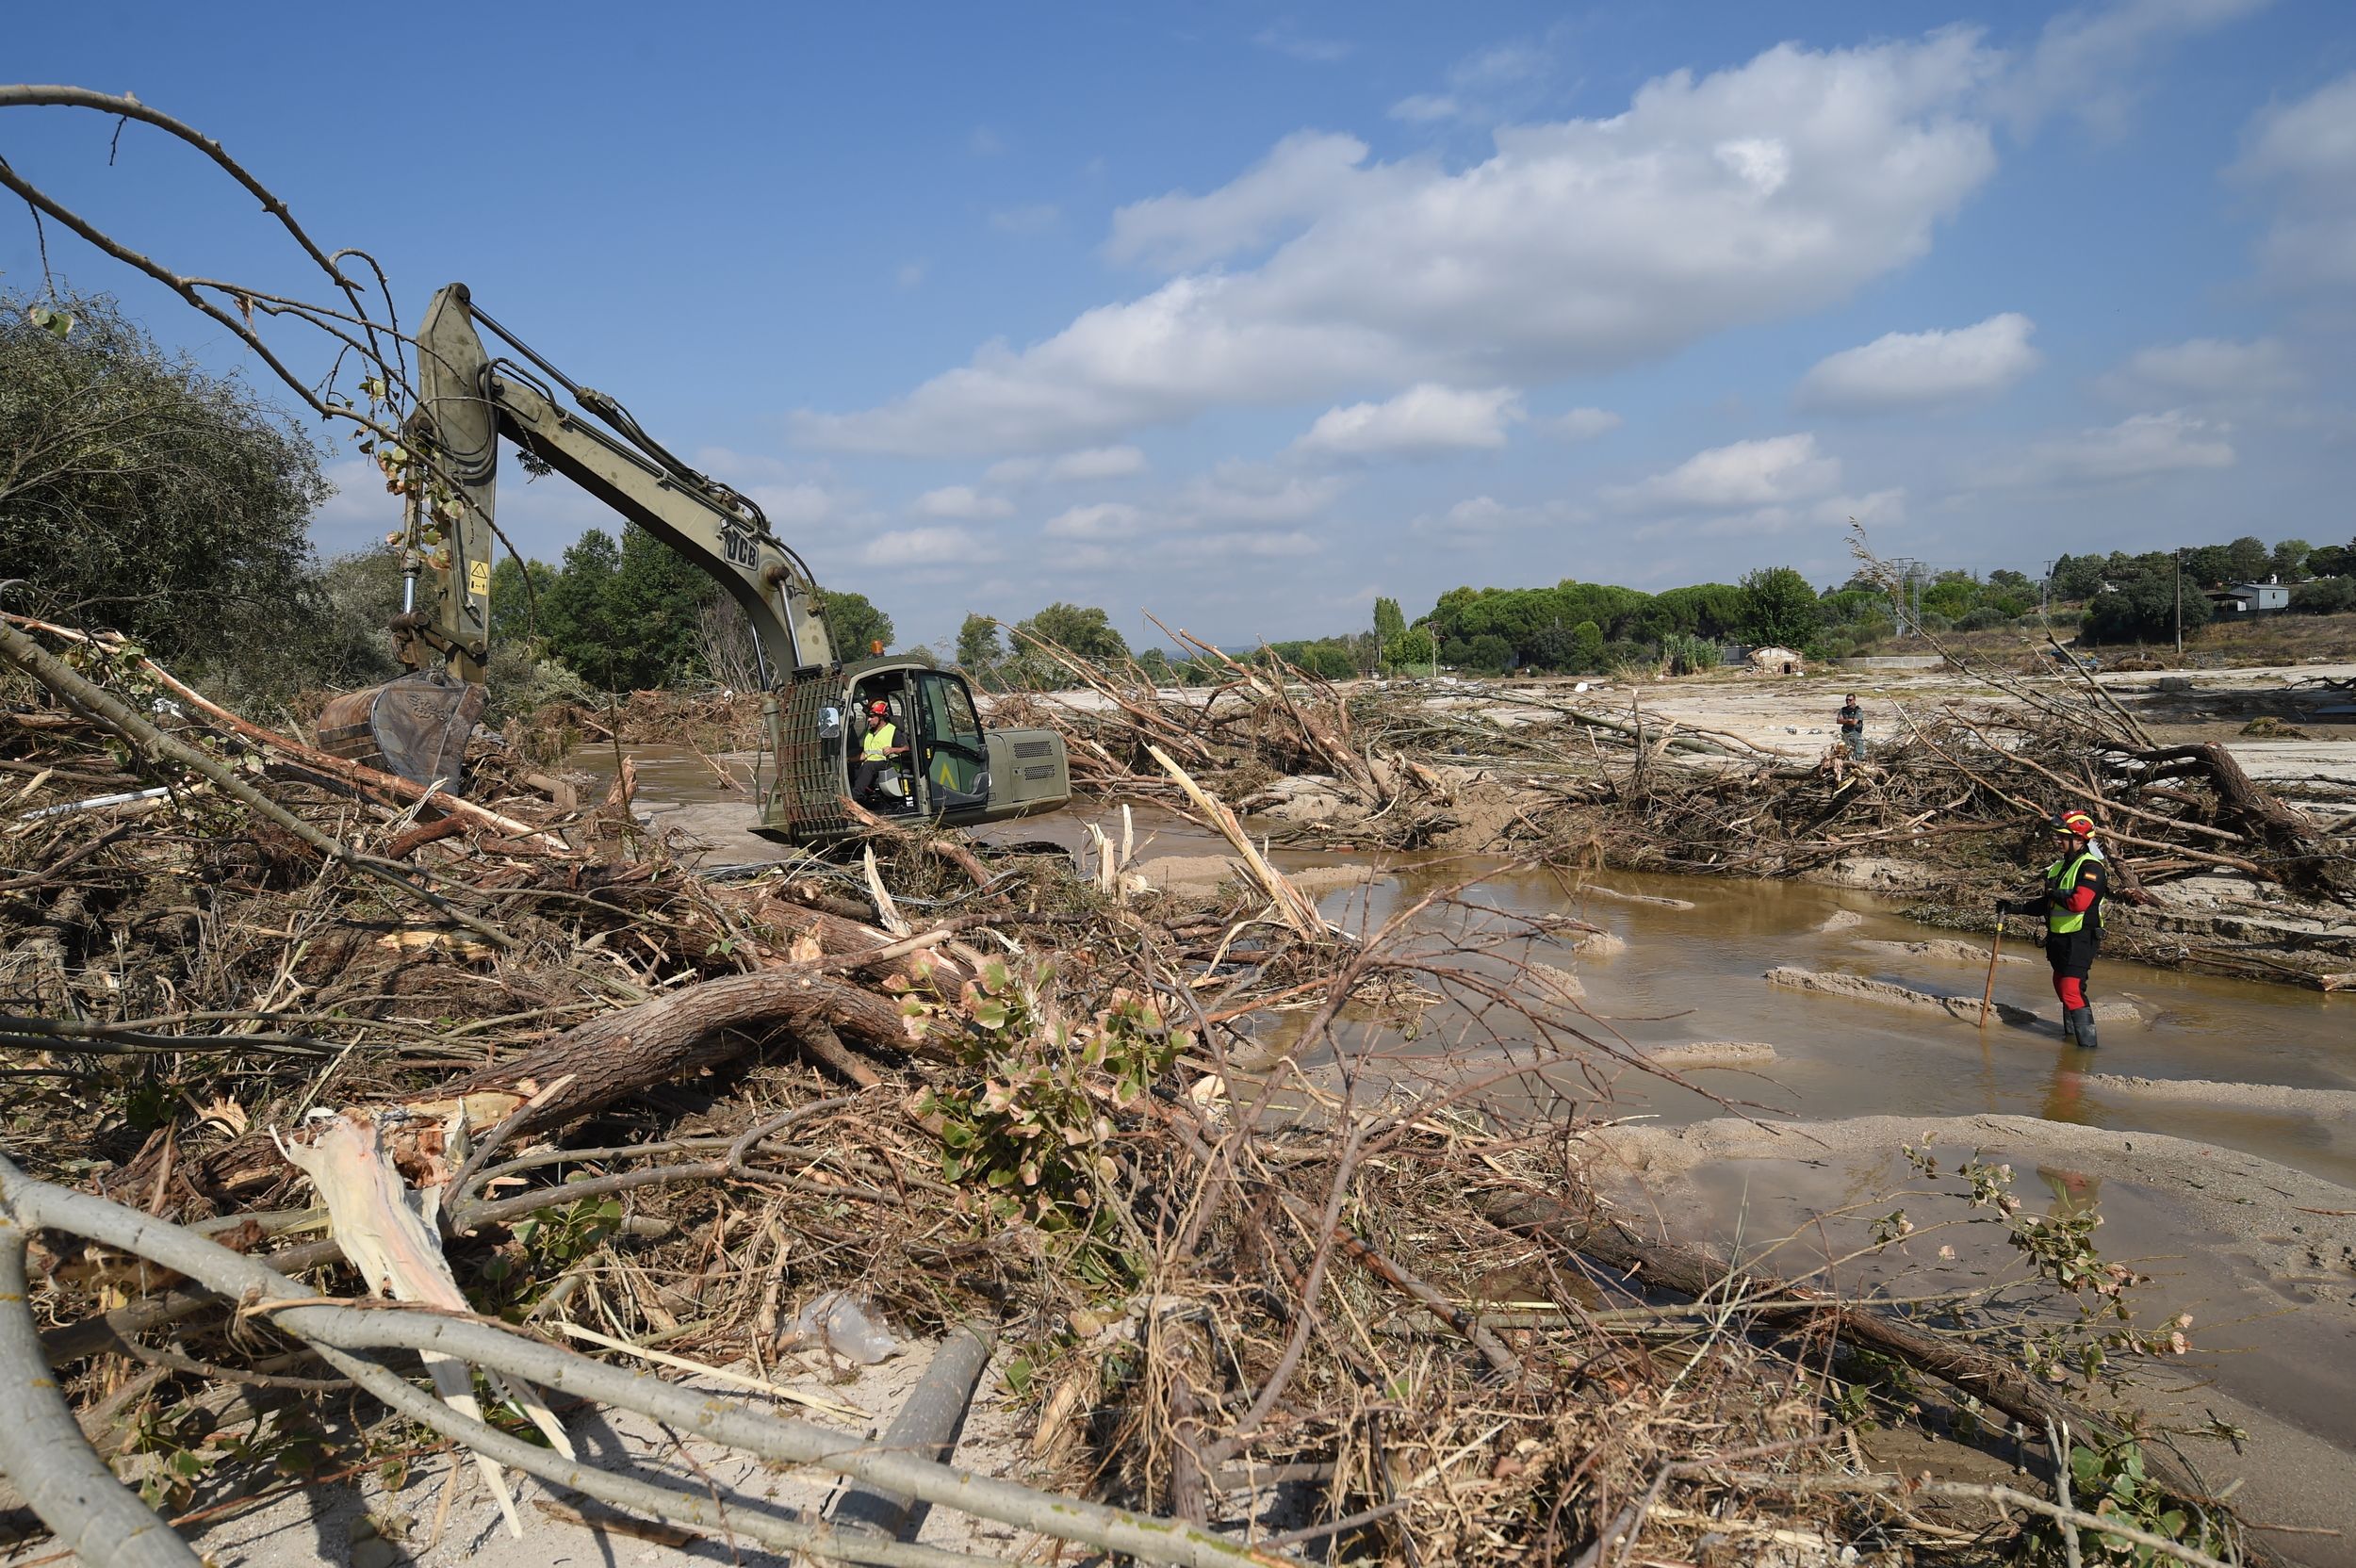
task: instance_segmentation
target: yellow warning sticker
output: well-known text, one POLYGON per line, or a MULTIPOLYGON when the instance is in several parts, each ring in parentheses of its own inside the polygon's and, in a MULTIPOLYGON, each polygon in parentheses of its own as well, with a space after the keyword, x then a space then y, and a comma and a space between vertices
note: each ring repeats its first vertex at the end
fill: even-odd
POLYGON ((478 560, 468 563, 467 590, 470 595, 484 597, 489 596, 491 581, 491 567, 489 562, 478 560))

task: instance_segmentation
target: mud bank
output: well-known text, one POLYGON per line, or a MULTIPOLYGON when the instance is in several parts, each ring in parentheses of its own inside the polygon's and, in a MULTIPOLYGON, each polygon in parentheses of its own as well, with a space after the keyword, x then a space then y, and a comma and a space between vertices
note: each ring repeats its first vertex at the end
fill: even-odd
POLYGON ((2085 1079, 2089 1087, 2144 1099, 2192 1102, 2346 1120, 2356 1118, 2356 1089, 2326 1089, 2266 1084, 2230 1083, 2202 1080, 2157 1079, 2132 1075, 2093 1074, 2085 1079))
MULTIPOLYGON (((1763 977, 1770 985, 1825 995, 1940 1013, 1962 1021, 1977 1022, 1983 1007, 1979 998, 1940 995, 1863 976, 1804 970, 1790 966, 1779 966, 1767 972, 1763 977)), ((2053 1027, 2053 1021, 2034 1011, 2005 1003, 1990 1002, 1988 1010, 1992 1019, 2017 1028, 2053 1027)), ((2098 1023, 2135 1023, 2143 1021, 2143 1010, 2134 1002, 2112 1000, 2094 1003, 2093 1011, 2098 1023)))

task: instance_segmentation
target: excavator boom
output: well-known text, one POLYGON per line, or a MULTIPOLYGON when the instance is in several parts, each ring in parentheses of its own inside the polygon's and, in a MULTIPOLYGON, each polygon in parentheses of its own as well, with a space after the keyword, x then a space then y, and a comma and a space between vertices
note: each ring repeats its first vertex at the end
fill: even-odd
POLYGON ((404 433, 433 477, 425 495, 411 493, 405 557, 409 599, 393 627, 410 676, 331 701, 319 718, 322 746, 416 778, 463 790, 463 745, 482 707, 490 644, 499 443, 503 437, 637 525, 711 577, 746 613, 763 686, 762 740, 770 768, 758 832, 791 842, 815 842, 855 830, 845 805, 850 704, 878 701, 915 724, 908 776, 892 798, 950 825, 994 821, 1058 808, 1069 798, 1068 761, 1061 738, 1049 732, 982 732, 963 677, 908 661, 870 662, 845 671, 828 637, 819 588, 800 555, 776 537, 754 499, 687 466, 646 433, 618 401, 573 382, 474 305, 466 286, 452 283, 434 296, 418 333, 417 403, 404 433), (486 331, 517 357, 494 356, 483 342, 486 331), (561 401, 559 390, 606 429, 561 401))

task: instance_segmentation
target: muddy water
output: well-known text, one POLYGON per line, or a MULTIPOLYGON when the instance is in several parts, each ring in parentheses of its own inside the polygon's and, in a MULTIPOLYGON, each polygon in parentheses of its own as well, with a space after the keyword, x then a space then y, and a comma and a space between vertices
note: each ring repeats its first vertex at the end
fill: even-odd
MULTIPOLYGON (((1991 1112, 2167 1134, 2248 1151, 2347 1184, 2356 1184, 2356 1132, 2344 1113, 2291 1107, 2267 1111, 2146 1097, 2089 1080, 2095 1074, 2356 1090, 2356 999, 2102 961, 2093 976, 2096 1002, 2133 1001, 2142 1021, 2104 1022, 2099 1052, 2064 1047, 2056 1030, 1974 1026, 1937 1013, 1774 988, 1760 977, 1776 965, 1855 973, 1945 995, 1979 998, 1988 975, 1984 957, 1968 964, 1877 949, 1867 943, 1952 939, 1902 919, 1890 900, 1806 885, 1602 874, 1592 880, 1618 891, 1693 902, 1690 909, 1609 898, 1546 873, 1501 872, 1467 895, 1508 913, 1565 912, 1604 927, 1628 944, 1614 955, 1535 954, 1579 975, 1597 1022, 1584 1027, 1640 1047, 1703 1041, 1758 1041, 1774 1045, 1777 1059, 1753 1072, 1705 1069, 1685 1075, 1723 1096, 1775 1106, 1814 1119, 1873 1114, 1941 1116, 1991 1112), (1824 929, 1845 910, 1859 922, 1824 929)), ((1631 1072, 1613 1085, 1615 1105, 1674 1122, 1726 1114, 1707 1097, 1631 1072)), ((2041 953, 2021 941, 1998 967, 1994 996, 2053 1020, 2058 1011, 2041 953)), ((1378 923, 1399 903, 1465 875, 1462 864, 1405 866, 1360 902, 1378 923)))
MULTIPOLYGON (((1941 1015, 1771 987, 1760 976, 1777 965, 1852 973, 1976 1000, 1987 975, 1985 960, 1948 961, 1866 945, 1954 938, 1903 920, 1890 900, 1808 885, 1599 874, 1585 888, 1571 878, 1461 857, 1395 857, 1372 885, 1325 897, 1325 914, 1350 929, 1375 929, 1404 905, 1483 872, 1492 874, 1463 896, 1472 909, 1427 914, 1427 928, 1490 927, 1515 915, 1569 914, 1604 928, 1627 943, 1618 953, 1583 955, 1562 942, 1538 941, 1526 956, 1574 972, 1586 988, 1587 1033, 1639 1048, 1709 1041, 1767 1042, 1776 1058, 1755 1070, 1688 1070, 1684 1076, 1726 1100, 1816 1119, 1876 1114, 1940 1116, 1992 1112, 2172 1135, 2248 1152, 2356 1186, 2356 1118, 2297 1106, 2266 1110, 2145 1097, 2090 1080, 2096 1073, 2356 1091, 2356 999, 2102 961, 2091 988, 2097 1002, 2133 1001, 2141 1021, 2104 1022, 2098 1053, 2064 1047, 2052 1028, 1976 1027, 1941 1015), (1600 889, 1673 902, 1648 903, 1606 896, 1600 889)), ((712 764, 681 748, 630 747, 639 776, 639 812, 650 827, 701 845, 706 865, 792 859, 794 853, 750 835, 750 793, 725 789, 712 764)), ((1356 1030, 1344 1042, 1446 1072, 1526 1059, 1527 1029, 1497 1032, 1439 1009, 1412 1040, 1356 1030)), ((1611 1088, 1613 1111, 1676 1123, 1727 1114, 1717 1101, 1639 1071, 1620 1071, 1611 1088)), ((2052 1020, 2058 1013, 2041 955, 2022 939, 1998 968, 1994 996, 2052 1020)), ((1137 858, 1224 853, 1218 839, 1167 811, 1137 810, 1137 858)), ((986 830, 988 839, 1080 844, 1086 817, 1067 812, 986 830)), ((1594 1098, 1590 1072, 1557 1066, 1546 1080, 1582 1101, 1594 1098)), ((1281 868, 1351 863, 1350 856, 1276 851, 1281 868)), ((1282 1045, 1300 1018, 1267 1020, 1261 1037, 1282 1045)), ((612 751, 589 748, 575 762, 609 775, 612 751)), ((1119 816, 1094 818, 1119 838, 1119 816)), ((741 781, 743 760, 721 760, 741 781)))

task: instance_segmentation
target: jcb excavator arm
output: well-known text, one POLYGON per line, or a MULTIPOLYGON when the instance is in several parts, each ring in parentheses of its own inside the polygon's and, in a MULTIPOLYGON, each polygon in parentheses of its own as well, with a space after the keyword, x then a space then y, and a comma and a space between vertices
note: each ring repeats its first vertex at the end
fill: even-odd
POLYGON ((483 706, 484 667, 490 652, 493 525, 499 441, 504 437, 680 554, 717 581, 746 612, 760 659, 761 761, 755 763, 760 836, 800 846, 856 835, 868 816, 844 798, 863 787, 877 807, 955 827, 1002 822, 1058 809, 1070 799, 1068 755, 1062 736, 1051 730, 983 729, 970 687, 961 673, 935 668, 928 656, 839 664, 826 629, 819 591, 802 559, 775 536, 754 499, 693 469, 648 436, 615 400, 575 384, 474 306, 464 285, 450 285, 434 297, 419 333, 418 403, 403 434, 432 477, 410 490, 407 566, 412 599, 395 624, 410 676, 330 700, 319 718, 320 745, 338 754, 462 791, 466 741, 483 706), (849 757, 859 746, 844 717, 855 709, 884 713, 908 741, 893 776, 855 781, 849 757), (559 390, 607 428, 596 429, 557 399, 559 390), (485 330, 526 363, 486 351, 485 330))
POLYGON ((835 662, 815 583, 800 557, 771 533, 765 517, 751 498, 690 468, 646 436, 618 402, 577 385, 473 306, 466 286, 453 283, 435 294, 419 333, 418 404, 410 436, 436 464, 462 503, 455 520, 444 524, 448 564, 433 571, 406 628, 440 653, 470 682, 480 682, 488 654, 498 439, 502 434, 705 571, 743 608, 750 622, 767 686, 835 662), (562 403, 532 369, 626 436, 627 442, 597 430, 562 403), (486 328, 534 368, 489 354, 479 328, 486 328))

